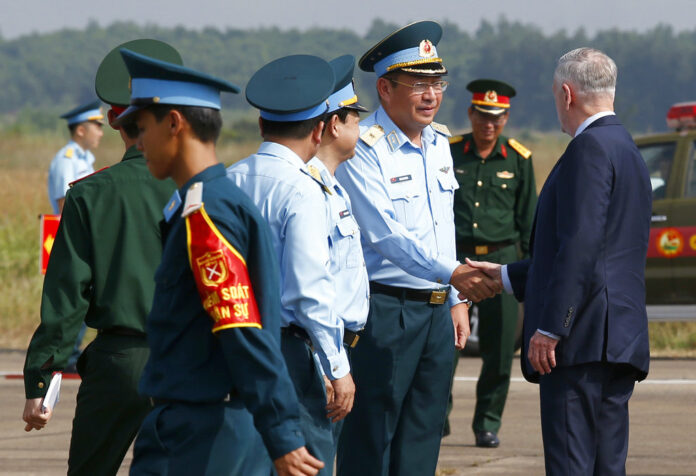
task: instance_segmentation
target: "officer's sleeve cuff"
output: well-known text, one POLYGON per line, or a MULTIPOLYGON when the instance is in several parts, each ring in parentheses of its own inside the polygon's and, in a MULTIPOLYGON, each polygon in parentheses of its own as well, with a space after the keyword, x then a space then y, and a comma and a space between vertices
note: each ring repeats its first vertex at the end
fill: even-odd
POLYGON ((43 372, 40 370, 32 370, 24 369, 24 375, 25 393, 26 399, 42 398, 46 395, 51 378, 51 372, 43 372))
POLYGON ((433 270, 436 276, 431 280, 437 283, 447 284, 449 283, 453 273, 460 264, 457 260, 451 259, 446 257, 440 256, 439 260, 433 264, 433 270))
POLYGON ((285 421, 262 432, 262 438, 272 460, 274 460, 299 448, 305 445, 305 441, 299 424, 299 420, 294 419, 285 421))
POLYGON ((505 292, 509 294, 514 294, 514 291, 510 280, 508 274, 507 269, 507 265, 502 265, 501 268, 501 278, 505 292))
POLYGON ((324 373, 330 380, 335 380, 343 377, 350 372, 350 366, 345 348, 341 345, 338 353, 332 356, 323 356, 319 354, 320 359, 324 373))
POLYGON ((557 335, 553 333, 539 329, 536 330, 541 334, 551 338, 555 340, 560 340, 560 336, 557 335))

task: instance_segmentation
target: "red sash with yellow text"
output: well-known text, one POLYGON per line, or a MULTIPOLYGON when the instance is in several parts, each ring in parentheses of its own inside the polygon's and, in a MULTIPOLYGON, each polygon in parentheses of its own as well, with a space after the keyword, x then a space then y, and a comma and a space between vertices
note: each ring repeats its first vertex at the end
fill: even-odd
POLYGON ((253 327, 262 328, 261 319, 244 258, 224 237, 213 223, 202 205, 199 209, 186 216, 187 243, 189 259, 203 307, 214 320, 212 332, 235 327, 253 327))

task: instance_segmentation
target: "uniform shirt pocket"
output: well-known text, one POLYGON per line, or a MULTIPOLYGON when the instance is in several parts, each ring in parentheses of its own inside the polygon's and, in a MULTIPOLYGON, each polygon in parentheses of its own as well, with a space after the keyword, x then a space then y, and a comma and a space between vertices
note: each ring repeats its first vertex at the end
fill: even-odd
POLYGON ((449 174, 444 174, 440 173, 437 177, 441 193, 443 194, 445 198, 442 203, 444 207, 443 212, 443 217, 454 218, 454 212, 453 208, 454 202, 454 192, 460 187, 455 177, 449 174))
POLYGON ((341 261, 349 268, 353 268, 360 265, 360 256, 358 253, 360 245, 358 237, 358 233, 359 229, 357 223, 352 216, 346 216, 338 221, 337 225, 337 229, 340 239, 339 244, 341 261))
POLYGON ((414 230, 417 217, 417 201, 421 192, 417 189, 413 176, 407 180, 396 182, 390 182, 387 186, 388 194, 392 202, 395 212, 397 221, 403 224, 410 230, 414 230))

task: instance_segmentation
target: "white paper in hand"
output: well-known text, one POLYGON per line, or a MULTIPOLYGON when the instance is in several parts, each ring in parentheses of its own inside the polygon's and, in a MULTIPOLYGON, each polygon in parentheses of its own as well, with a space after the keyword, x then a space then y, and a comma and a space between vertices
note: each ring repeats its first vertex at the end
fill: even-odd
POLYGON ((44 411, 53 409, 59 400, 60 388, 62 380, 62 372, 56 372, 53 376, 50 382, 46 395, 45 395, 42 407, 44 411))

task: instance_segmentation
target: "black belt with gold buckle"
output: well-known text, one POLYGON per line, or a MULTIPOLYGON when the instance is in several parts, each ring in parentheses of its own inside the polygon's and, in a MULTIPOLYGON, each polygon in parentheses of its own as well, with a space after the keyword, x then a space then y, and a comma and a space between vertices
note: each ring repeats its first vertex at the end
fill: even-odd
MULTIPOLYGON (((282 333, 288 335, 295 337, 304 341, 311 347, 313 347, 312 341, 306 331, 302 328, 294 324, 291 324, 287 327, 280 328, 282 333)), ((357 344, 360 336, 358 332, 354 332, 344 328, 344 334, 343 341, 344 345, 350 348, 354 348, 357 344)))
POLYGON ((450 292, 450 287, 432 290, 418 290, 414 289, 391 286, 376 282, 370 280, 370 289, 371 293, 383 294, 402 299, 424 302, 434 305, 441 305, 446 303, 450 292))

